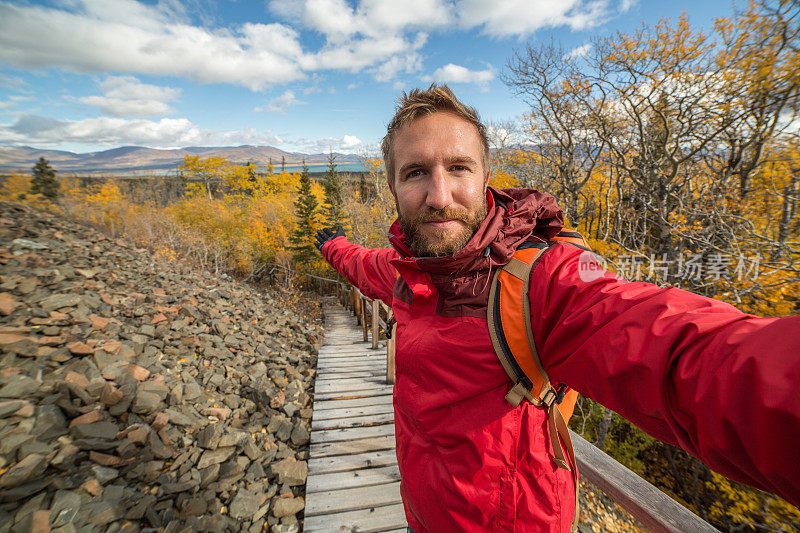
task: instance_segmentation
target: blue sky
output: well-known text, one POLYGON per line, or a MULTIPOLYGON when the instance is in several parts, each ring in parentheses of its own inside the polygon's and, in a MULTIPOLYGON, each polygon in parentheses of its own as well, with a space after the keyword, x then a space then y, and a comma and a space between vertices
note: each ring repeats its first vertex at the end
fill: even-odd
POLYGON ((399 93, 434 81, 448 82, 461 99, 477 107, 484 121, 511 120, 527 111, 500 79, 513 49, 553 39, 571 51, 596 38, 687 13, 692 26, 710 28, 714 17, 729 16, 733 10, 731 1, 581 0, 322 0, 211 1, 57 0, 49 2, 0 2, 0 145, 24 145, 84 152, 136 144, 158 148, 252 144, 271 145, 288 151, 370 153, 381 139, 399 93))

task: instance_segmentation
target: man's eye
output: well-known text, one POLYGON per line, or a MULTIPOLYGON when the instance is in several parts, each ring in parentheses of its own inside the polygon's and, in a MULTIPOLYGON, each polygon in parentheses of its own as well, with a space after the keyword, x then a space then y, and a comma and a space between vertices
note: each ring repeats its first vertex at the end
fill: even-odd
POLYGON ((453 165, 451 168, 452 171, 461 172, 467 171, 470 169, 469 168, 463 165, 453 165))
POLYGON ((406 175, 407 179, 416 177, 422 174, 422 170, 420 169, 416 169, 409 171, 406 175))

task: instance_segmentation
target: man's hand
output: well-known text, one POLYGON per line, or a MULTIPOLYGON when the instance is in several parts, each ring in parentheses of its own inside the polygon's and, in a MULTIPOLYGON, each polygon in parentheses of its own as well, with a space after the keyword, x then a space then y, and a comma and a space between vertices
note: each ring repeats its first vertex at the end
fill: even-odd
POLYGON ((346 236, 342 227, 339 227, 334 230, 333 228, 326 228, 317 231, 316 237, 316 241, 315 245, 321 253, 322 248, 327 241, 342 236, 340 237, 346 236))

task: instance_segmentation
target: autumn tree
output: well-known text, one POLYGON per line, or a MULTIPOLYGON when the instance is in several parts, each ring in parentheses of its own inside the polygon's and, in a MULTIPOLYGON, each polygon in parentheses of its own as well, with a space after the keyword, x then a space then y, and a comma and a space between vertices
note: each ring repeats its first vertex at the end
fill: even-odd
POLYGON ((294 252, 293 257, 296 264, 300 265, 307 264, 315 254, 314 241, 318 225, 317 221, 318 213, 318 201, 312 190, 312 182, 304 159, 297 189, 297 197, 294 202, 295 214, 297 223, 291 237, 292 248, 294 252))
MULTIPOLYGON (((796 129, 800 107, 800 3, 788 0, 753 1, 732 17, 719 19, 709 34, 693 29, 686 17, 593 41, 590 47, 572 53, 553 43, 530 45, 513 54, 504 81, 530 106, 520 127, 526 138, 504 153, 502 167, 516 173, 523 183, 556 194, 570 220, 623 277, 682 287, 735 304, 747 312, 770 316, 800 312, 800 176, 800 146, 796 129)), ((797 517, 780 500, 725 481, 684 453, 643 440, 628 422, 588 400, 580 404, 573 421, 608 452, 635 469, 649 463, 650 470, 640 472, 725 531, 746 528, 770 530, 786 516, 797 517), (725 516, 718 502, 738 501, 737 514, 725 516)))
POLYGON ((32 176, 30 193, 35 194, 41 194, 52 202, 56 202, 59 197, 59 184, 56 178, 56 171, 50 165, 48 161, 44 157, 40 157, 39 161, 32 167, 32 176))
POLYGON ((343 227, 347 225, 347 218, 344 209, 344 188, 338 172, 335 160, 335 156, 331 150, 327 158, 328 166, 322 182, 325 193, 325 200, 323 206, 324 223, 326 227, 343 227))
POLYGON ((184 177, 191 182, 187 186, 187 190, 190 194, 198 193, 206 196, 212 200, 219 191, 224 179, 228 174, 231 168, 231 163, 224 157, 217 156, 204 159, 197 155, 185 155, 183 163, 178 167, 184 177))
POLYGON ((725 296, 740 305, 745 298, 765 302, 781 283, 798 280, 798 239, 788 237, 794 216, 790 182, 771 201, 784 200, 784 244, 777 243, 765 228, 762 214, 740 201, 748 195, 750 186, 768 162, 765 156, 792 138, 787 128, 798 114, 798 4, 784 1, 775 3, 752 3, 733 19, 718 20, 714 37, 692 29, 684 16, 675 25, 667 21, 626 34, 596 40, 585 54, 570 53, 552 43, 528 47, 513 57, 504 80, 531 106, 524 124, 530 155, 527 160, 542 168, 535 172, 549 191, 559 196, 571 224, 591 228, 590 237, 615 244, 617 255, 635 256, 653 281, 678 284, 707 295, 725 296), (690 255, 706 262, 711 256, 745 264, 745 270, 755 270, 760 258, 779 248, 784 252, 762 270, 771 274, 744 283, 732 267, 725 276, 686 276, 682 265, 690 255))

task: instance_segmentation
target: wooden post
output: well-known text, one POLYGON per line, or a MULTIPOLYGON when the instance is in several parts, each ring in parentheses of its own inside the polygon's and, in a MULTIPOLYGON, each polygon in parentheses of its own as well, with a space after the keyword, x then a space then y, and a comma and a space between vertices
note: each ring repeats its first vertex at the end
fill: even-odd
POLYGON ((361 298, 361 320, 363 332, 363 338, 364 342, 368 341, 368 336, 367 313, 367 301, 361 298))
POLYGON ((377 299, 372 301, 372 349, 378 349, 379 325, 379 302, 377 299))
MULTIPOLYGON (((395 381, 395 354, 396 328, 397 324, 394 322, 391 332, 391 337, 387 343, 387 376, 386 380, 387 384, 393 384, 395 381)), ((387 316, 387 323, 391 320, 392 312, 390 310, 387 316)))

